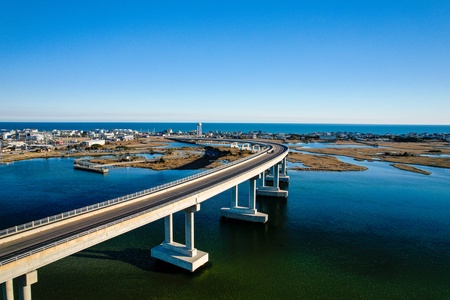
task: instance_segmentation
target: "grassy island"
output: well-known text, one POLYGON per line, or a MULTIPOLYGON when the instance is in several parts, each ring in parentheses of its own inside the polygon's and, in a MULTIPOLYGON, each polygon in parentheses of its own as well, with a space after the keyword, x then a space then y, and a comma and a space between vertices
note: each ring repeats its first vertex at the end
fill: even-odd
POLYGON ((412 166, 401 164, 391 164, 391 166, 392 166, 399 169, 403 170, 417 173, 426 175, 430 175, 432 173, 412 166))
POLYGON ((287 158, 289 162, 301 163, 306 167, 293 167, 292 169, 296 170, 307 171, 363 171, 368 169, 362 166, 355 165, 340 161, 338 158, 331 156, 306 154, 291 152, 287 158))

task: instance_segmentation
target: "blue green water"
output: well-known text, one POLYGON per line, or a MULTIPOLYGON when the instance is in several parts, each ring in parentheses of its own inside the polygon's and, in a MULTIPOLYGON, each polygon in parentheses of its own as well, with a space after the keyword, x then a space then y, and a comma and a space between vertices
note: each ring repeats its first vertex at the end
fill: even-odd
MULTIPOLYGON (((193 274, 150 258, 150 249, 162 242, 164 236, 162 220, 155 222, 44 267, 38 270, 39 281, 32 287, 34 299, 178 299, 182 298, 255 299, 450 299, 450 170, 424 167, 433 173, 429 176, 398 170, 382 162, 357 162, 370 168, 363 172, 290 172, 289 196, 287 200, 264 198, 258 199, 258 209, 269 214, 269 222, 264 225, 220 220, 220 208, 228 206, 231 193, 225 192, 203 203, 195 218, 195 244, 198 249, 209 253, 210 262, 193 274)), ((197 171, 153 171, 129 168, 112 169, 107 176, 72 169, 72 159, 63 158, 17 162, 0 167, 0 229, 63 211, 116 197, 186 176, 197 171)), ((175 240, 183 243, 184 227, 183 214, 175 214, 175 240)), ((239 194, 243 200, 248 195, 247 183, 240 185, 239 194)))
MULTIPOLYGON (((291 123, 203 123, 203 132, 215 131, 230 132, 241 132, 259 131, 271 133, 292 133, 303 134, 317 132, 352 132, 382 134, 406 134, 411 132, 422 133, 450 133, 450 125, 395 125, 353 124, 327 124, 291 123)), ((196 130, 197 123, 164 122, 165 123, 145 122, 112 122, 108 123, 102 122, 0 122, 0 130, 4 129, 8 130, 29 128, 44 131, 51 131, 55 129, 64 130, 82 130, 86 131, 90 130, 101 129, 111 130, 116 129, 131 129, 146 132, 150 132, 154 131, 159 132, 170 129, 174 132, 180 131, 184 132, 196 130)))

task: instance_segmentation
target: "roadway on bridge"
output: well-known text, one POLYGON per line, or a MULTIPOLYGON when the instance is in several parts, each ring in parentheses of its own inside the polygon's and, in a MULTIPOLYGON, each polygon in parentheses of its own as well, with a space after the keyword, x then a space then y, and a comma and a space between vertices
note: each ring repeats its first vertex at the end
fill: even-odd
POLYGON ((58 226, 50 230, 45 230, 41 232, 15 240, 0 245, 0 261, 23 254, 46 245, 53 243, 89 230, 146 210, 153 207, 166 204, 186 195, 195 194, 203 190, 229 180, 252 169, 261 164, 265 163, 286 152, 288 148, 282 145, 266 143, 273 147, 273 151, 258 156, 254 159, 243 162, 233 167, 228 168, 221 172, 210 176, 165 192, 154 195, 150 194, 144 200, 133 203, 89 217, 58 226))

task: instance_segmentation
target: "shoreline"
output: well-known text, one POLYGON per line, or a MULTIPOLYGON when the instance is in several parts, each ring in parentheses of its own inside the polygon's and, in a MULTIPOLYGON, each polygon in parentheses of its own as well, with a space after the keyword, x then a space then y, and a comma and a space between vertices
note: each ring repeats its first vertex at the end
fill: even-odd
MULTIPOLYGON (((353 142, 337 141, 333 143, 327 142, 327 148, 307 148, 291 145, 291 149, 309 153, 290 152, 287 158, 290 163, 301 163, 305 166, 295 166, 289 169, 299 171, 365 171, 366 167, 341 161, 333 155, 350 157, 357 161, 378 161, 391 162, 391 166, 399 168, 397 164, 406 165, 400 169, 423 174, 427 172, 409 165, 420 165, 433 167, 450 168, 450 157, 441 157, 438 155, 450 155, 450 147, 448 143, 440 142, 414 143, 383 142, 376 145, 370 145, 353 142), (362 144, 368 146, 362 148, 362 144)), ((50 152, 31 152, 2 155, 2 163, 6 164, 16 161, 28 160, 40 158, 57 158, 72 157, 76 158, 89 156, 96 162, 102 164, 110 164, 119 161, 119 157, 126 155, 133 157, 137 154, 161 154, 160 158, 147 161, 134 163, 130 160, 128 166, 156 170, 214 168, 227 161, 232 161, 244 157, 245 153, 234 148, 222 147, 212 147, 206 152, 206 147, 192 147, 188 146, 179 148, 161 148, 173 141, 164 139, 153 140, 147 139, 128 142, 122 142, 107 144, 103 149, 89 152, 69 152, 65 150, 57 150, 50 152), (99 159, 103 156, 113 156, 114 158, 99 159)), ((289 140, 289 144, 301 142, 296 140, 289 140)))
POLYGON ((390 166, 392 166, 398 169, 411 172, 417 173, 425 175, 431 175, 432 173, 415 167, 407 165, 401 164, 390 164, 390 166))

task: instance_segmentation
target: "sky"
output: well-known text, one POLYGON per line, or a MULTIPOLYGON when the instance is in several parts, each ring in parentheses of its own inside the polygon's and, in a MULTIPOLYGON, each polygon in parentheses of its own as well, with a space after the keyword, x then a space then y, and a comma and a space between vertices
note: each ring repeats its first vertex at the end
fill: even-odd
POLYGON ((450 124, 450 1, 379 0, 339 1, 312 0, 308 1, 213 1, 132 1, 17 1, 0 1, 0 121, 52 121, 223 122, 383 124, 450 124))

